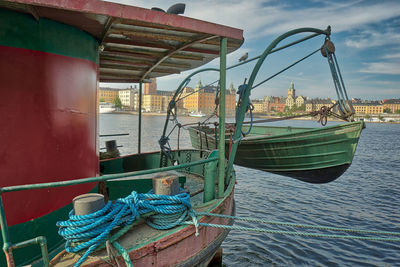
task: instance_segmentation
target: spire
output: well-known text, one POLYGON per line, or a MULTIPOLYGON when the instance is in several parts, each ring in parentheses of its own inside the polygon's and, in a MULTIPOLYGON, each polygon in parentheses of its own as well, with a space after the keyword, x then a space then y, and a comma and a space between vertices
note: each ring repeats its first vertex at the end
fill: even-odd
POLYGON ((229 90, 234 90, 233 83, 231 81, 229 88, 229 90))
POLYGON ((196 88, 200 88, 203 87, 202 82, 201 84, 201 80, 199 80, 197 85, 196 88))
POLYGON ((293 80, 290 85, 290 88, 288 90, 288 97, 290 97, 290 96, 295 99, 295 92, 293 80))

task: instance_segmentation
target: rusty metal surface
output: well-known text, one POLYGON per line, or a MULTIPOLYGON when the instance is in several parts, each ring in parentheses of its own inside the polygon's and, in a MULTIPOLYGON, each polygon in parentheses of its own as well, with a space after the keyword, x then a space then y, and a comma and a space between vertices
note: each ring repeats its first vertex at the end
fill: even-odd
POLYGON ((145 79, 179 73, 183 71, 197 67, 206 63, 219 56, 219 37, 228 37, 228 52, 232 52, 241 46, 243 42, 243 31, 239 29, 185 17, 147 9, 94 0, 71 1, 55 0, 0 0, 0 8, 5 8, 32 15, 34 19, 47 18, 74 26, 89 33, 96 38, 101 45, 99 65, 100 82, 138 82, 145 79))

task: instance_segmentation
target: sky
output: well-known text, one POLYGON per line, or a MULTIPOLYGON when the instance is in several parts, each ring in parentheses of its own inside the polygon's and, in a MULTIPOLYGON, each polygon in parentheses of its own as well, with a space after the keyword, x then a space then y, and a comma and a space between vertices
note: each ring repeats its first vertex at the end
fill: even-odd
MULTIPOLYGON (((308 1, 298 0, 203 0, 199 1, 186 1, 185 16, 242 29, 245 40, 240 48, 227 56, 227 66, 235 64, 242 55, 248 52, 250 58, 260 55, 275 38, 290 30, 303 27, 309 27, 323 29, 330 25, 332 29, 331 39, 336 48, 336 55, 349 98, 359 98, 369 100, 400 98, 400 1, 340 0, 312 0, 308 1)), ((286 96, 290 83, 294 83, 296 94, 312 98, 328 98, 337 99, 335 89, 327 60, 318 53, 310 58, 253 90, 250 99, 259 99, 265 96, 286 96)), ((256 83, 263 80, 323 45, 323 36, 268 56, 257 76, 256 83)), ((236 89, 245 79, 250 77, 254 63, 227 72, 227 87, 232 83, 236 89)), ((165 10, 178 1, 126 0, 111 0, 113 2, 147 8, 158 7, 165 10)), ((194 70, 175 75, 157 78, 158 90, 175 90, 181 81, 194 70)), ((199 76, 195 76, 189 86, 194 87, 200 79, 203 85, 213 82, 218 77, 203 73, 199 76)), ((219 59, 215 60, 201 67, 219 67, 219 59)), ((100 86, 109 86, 125 88, 127 84, 100 84, 100 86)))

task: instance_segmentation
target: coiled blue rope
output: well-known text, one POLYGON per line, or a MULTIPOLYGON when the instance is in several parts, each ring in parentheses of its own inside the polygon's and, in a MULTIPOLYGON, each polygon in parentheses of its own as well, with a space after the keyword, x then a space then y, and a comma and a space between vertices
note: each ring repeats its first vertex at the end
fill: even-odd
POLYGON ((155 211, 155 215, 149 216, 146 221, 150 226, 156 229, 169 229, 181 224, 190 216, 196 228, 196 235, 198 235, 197 220, 193 209, 190 202, 190 195, 186 193, 181 193, 173 196, 159 195, 150 193, 144 194, 139 194, 134 191, 125 198, 120 198, 113 203, 109 201, 102 210, 86 215, 75 215, 71 210, 69 214, 69 220, 57 222, 57 226, 60 227, 58 233, 66 240, 65 249, 68 252, 76 253, 84 249, 87 249, 81 258, 73 265, 77 267, 81 265, 93 251, 106 241, 111 231, 117 227, 130 225, 143 214, 155 211))

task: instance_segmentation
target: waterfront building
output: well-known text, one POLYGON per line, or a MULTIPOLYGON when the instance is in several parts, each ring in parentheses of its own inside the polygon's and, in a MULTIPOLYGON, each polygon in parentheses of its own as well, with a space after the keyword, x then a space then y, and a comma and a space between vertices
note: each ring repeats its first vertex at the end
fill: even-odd
POLYGON ((226 99, 225 103, 226 107, 226 114, 230 116, 235 114, 236 104, 236 87, 235 89, 232 82, 231 82, 229 87, 226 92, 226 99))
POLYGON ((115 99, 119 94, 119 89, 113 88, 107 88, 103 87, 105 88, 99 88, 98 98, 99 102, 113 103, 115 99))
POLYGON ((143 95, 143 102, 142 106, 144 111, 149 112, 155 112, 162 111, 162 96, 160 95, 154 94, 156 95, 143 95))
POLYGON ((288 109, 292 109, 295 104, 295 100, 296 98, 294 84, 292 81, 288 90, 288 95, 286 99, 286 108, 288 109))
MULTIPOLYGON (((148 83, 144 84, 144 91, 142 97, 142 109, 147 112, 166 112, 168 108, 169 103, 173 96, 174 92, 170 91, 167 91, 157 90, 157 82, 155 78, 152 78, 150 83, 148 83)), ((136 109, 138 110, 138 105, 136 109)), ((139 97, 136 98, 139 99, 139 97)))
POLYGON ((252 102, 251 102, 254 108, 253 111, 255 113, 264 113, 268 111, 266 110, 265 109, 265 105, 263 100, 252 100, 252 102))
POLYGON ((400 111, 400 99, 392 99, 386 100, 387 99, 383 100, 383 109, 390 109, 392 113, 396 113, 396 112, 400 111))
POLYGON ((329 99, 313 99, 305 102, 306 112, 318 111, 319 110, 323 107, 331 107, 335 102, 328 98, 329 99))
POLYGON ((155 95, 157 91, 157 83, 156 78, 151 78, 150 81, 152 82, 148 83, 144 83, 144 87, 143 94, 146 95, 155 95))
POLYGON ((293 80, 290 85, 290 88, 288 90, 288 97, 291 96, 294 100, 296 97, 295 90, 293 80))
POLYGON ((173 93, 172 91, 165 91, 157 90, 155 94, 147 94, 142 96, 143 100, 142 109, 146 111, 147 112, 165 112, 167 111, 170 100, 172 99, 173 93))
POLYGON ((118 95, 121 101, 122 106, 127 109, 130 110, 134 110, 135 104, 135 95, 137 98, 138 92, 138 90, 136 86, 134 87, 131 86, 130 88, 122 89, 118 91, 118 95))
POLYGON ((286 99, 285 103, 287 108, 288 109, 292 109, 295 104, 295 100, 290 94, 286 99))
MULTIPOLYGON (((195 88, 185 87, 182 94, 183 100, 183 108, 188 112, 200 112, 204 114, 210 114, 214 112, 216 106, 215 101, 218 87, 214 86, 209 86, 203 87, 203 86, 200 80, 195 88)), ((230 115, 234 114, 234 112, 236 105, 236 91, 233 87, 233 83, 226 91, 226 114, 230 115)))
POLYGON ((282 112, 285 110, 286 106, 286 99, 283 97, 271 97, 269 102, 268 105, 268 112, 282 112))
POLYGON ((363 103, 357 103, 353 104, 356 114, 382 114, 384 109, 384 105, 383 105, 377 101, 373 102, 363 103))
POLYGON ((300 107, 305 104, 305 98, 302 96, 297 96, 295 102, 297 107, 300 107))

